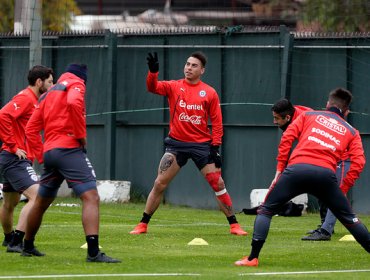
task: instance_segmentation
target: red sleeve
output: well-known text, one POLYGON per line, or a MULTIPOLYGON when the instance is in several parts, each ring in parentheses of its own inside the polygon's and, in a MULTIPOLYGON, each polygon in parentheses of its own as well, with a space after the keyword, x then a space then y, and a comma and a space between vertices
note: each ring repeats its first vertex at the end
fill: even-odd
POLYGON ((73 127, 73 132, 76 138, 77 139, 86 138, 86 126, 85 103, 84 98, 85 90, 85 86, 82 82, 78 81, 78 82, 72 84, 67 92, 67 106, 70 117, 71 123, 73 127))
POLYGON ((216 92, 215 91, 215 96, 211 102, 210 105, 210 116, 212 127, 212 145, 217 145, 217 146, 221 145, 222 141, 223 132, 222 115, 219 99, 219 98, 216 92))
POLYGON ((150 92, 161 95, 165 96, 171 91, 171 87, 169 82, 167 81, 158 81, 158 72, 156 73, 151 73, 149 70, 146 81, 147 89, 150 92))
POLYGON ((285 168, 287 165, 289 158, 289 154, 293 144, 294 140, 298 139, 302 129, 304 120, 304 116, 302 113, 295 121, 290 124, 285 132, 284 132, 282 137, 278 148, 278 152, 277 161, 278 161, 276 170, 282 172, 285 168))
POLYGON ((342 191, 346 194, 350 188, 354 185, 355 182, 359 177, 364 167, 365 163, 365 159, 364 152, 360 135, 359 134, 357 130, 355 136, 349 145, 348 152, 349 157, 351 162, 350 167, 340 187, 342 191))
POLYGON ((29 111, 31 106, 33 106, 25 94, 18 94, 0 110, 0 138, 3 143, 6 143, 12 153, 14 153, 17 151, 18 147, 15 136, 13 126, 13 122, 16 122, 18 118, 20 118, 24 113, 29 111))
POLYGON ((42 140, 40 132, 43 130, 44 126, 41 111, 39 107, 36 107, 31 117, 26 126, 25 135, 26 133, 27 146, 32 147, 31 149, 33 152, 35 157, 41 165, 43 162, 43 147, 42 140))

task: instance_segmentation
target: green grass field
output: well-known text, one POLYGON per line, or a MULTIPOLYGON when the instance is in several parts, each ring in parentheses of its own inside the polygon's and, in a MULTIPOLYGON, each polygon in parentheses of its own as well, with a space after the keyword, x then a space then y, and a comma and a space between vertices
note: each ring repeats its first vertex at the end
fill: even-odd
MULTIPOLYGON (((46 253, 46 257, 22 257, 18 254, 5 253, 5 246, 0 253, 0 279, 50 278, 69 279, 99 278, 110 279, 128 278, 133 279, 294 279, 370 279, 370 255, 355 242, 343 242, 337 241, 348 232, 341 224, 337 225, 331 242, 306 242, 300 240, 307 230, 315 228, 319 220, 318 214, 307 214, 301 217, 273 217, 270 233, 260 256, 260 264, 259 268, 237 267, 233 265, 234 261, 249 253, 254 216, 237 215, 239 221, 250 234, 246 237, 234 236, 229 234, 226 220, 220 211, 195 209, 162 205, 152 219, 149 228, 149 234, 134 236, 127 233, 138 223, 144 208, 144 204, 101 204, 100 244, 108 255, 121 259, 123 263, 117 264, 86 263, 86 249, 79 248, 85 243, 81 222, 81 206, 72 207, 56 206, 56 203, 80 203, 79 199, 58 199, 48 210, 36 240, 36 245, 40 251, 46 253), (186 244, 195 238, 202 238, 208 242, 209 246, 190 246, 186 244)), ((370 225, 370 216, 359 216, 366 225, 370 225)))

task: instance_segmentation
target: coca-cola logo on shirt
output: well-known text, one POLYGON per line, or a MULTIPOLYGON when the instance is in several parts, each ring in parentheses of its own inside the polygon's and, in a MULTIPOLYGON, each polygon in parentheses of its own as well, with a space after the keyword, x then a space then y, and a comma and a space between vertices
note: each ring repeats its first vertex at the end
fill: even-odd
POLYGON ((193 115, 190 116, 183 112, 179 115, 179 119, 180 121, 189 122, 193 124, 199 125, 200 123, 201 125, 201 118, 202 118, 201 116, 193 115))
POLYGON ((332 118, 328 118, 322 115, 318 115, 316 119, 316 122, 325 127, 341 135, 344 135, 346 132, 346 128, 342 125, 338 123, 338 121, 332 118))

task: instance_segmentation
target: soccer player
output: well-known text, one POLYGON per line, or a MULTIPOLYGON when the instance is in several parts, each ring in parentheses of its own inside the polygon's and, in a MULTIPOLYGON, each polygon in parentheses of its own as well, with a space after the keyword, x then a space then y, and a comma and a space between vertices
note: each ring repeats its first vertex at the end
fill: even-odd
POLYGON ((87 65, 70 64, 58 80, 57 84, 49 91, 40 97, 39 104, 27 125, 26 130, 27 139, 31 145, 35 145, 40 132, 44 130, 44 143, 43 147, 44 165, 44 170, 41 177, 39 190, 34 204, 29 213, 24 242, 23 256, 44 256, 34 247, 34 239, 41 224, 44 213, 55 198, 59 188, 65 178, 68 185, 82 201, 82 222, 88 247, 87 262, 95 262, 116 263, 120 261, 106 255, 99 250, 99 195, 97 190, 95 174, 92 166, 86 155, 85 147, 86 143, 86 122, 85 95, 87 76, 87 65))
POLYGON ((25 232, 26 222, 28 213, 34 202, 37 194, 38 186, 38 178, 32 166, 33 160, 37 157, 39 163, 42 163, 42 146, 41 137, 37 138, 34 146, 26 145, 25 128, 34 110, 40 95, 47 91, 53 84, 53 69, 38 64, 30 69, 28 75, 28 87, 21 91, 10 100, 0 111, 0 139, 2 143, 0 155, 0 171, 3 178, 3 192, 4 200, 0 210, 0 218, 5 237, 2 245, 7 247, 7 252, 21 252, 23 239, 25 232), (13 231, 13 218, 14 210, 20 200, 21 193, 29 200, 22 209, 20 213, 17 226, 15 231, 13 231))
POLYGON ((206 57, 202 52, 194 52, 188 58, 184 67, 184 79, 168 81, 158 81, 159 66, 157 53, 151 54, 147 57, 149 69, 146 82, 148 91, 160 95, 167 97, 170 109, 170 131, 168 137, 164 139, 165 147, 165 152, 159 164, 158 173, 151 191, 148 197, 142 219, 138 225, 129 233, 138 234, 146 233, 149 221, 161 202, 164 192, 168 185, 186 163, 188 159, 192 159, 201 173, 214 191, 219 205, 230 225, 230 233, 237 235, 248 235, 238 223, 233 211, 231 198, 227 191, 221 175, 221 157, 219 153, 219 147, 222 141, 223 130, 221 110, 217 93, 212 87, 201 81, 201 76, 205 73, 206 57), (212 123, 212 134, 208 126, 208 119, 212 123))
POLYGON ((348 189, 359 176, 363 169, 365 162, 364 150, 359 132, 346 122, 344 118, 348 111, 353 96, 347 89, 337 88, 330 93, 325 111, 308 111, 301 114, 287 129, 283 134, 279 147, 277 170, 272 184, 263 204, 259 208, 255 222, 250 255, 235 262, 236 266, 258 266, 258 258, 269 231, 271 219, 282 205, 294 197, 303 193, 310 193, 323 201, 366 251, 370 253, 370 234, 365 226, 355 215, 342 191, 348 189), (337 163, 347 150, 351 161, 351 166, 339 189, 337 178, 335 174, 337 163), (299 140, 290 157, 289 156, 294 140, 299 140))
MULTIPOLYGON (((277 124, 284 132, 292 122, 302 113, 308 111, 312 111, 313 109, 303 106, 297 105, 293 106, 289 100, 285 99, 281 99, 274 104, 271 109, 273 114, 274 124, 277 124)), ((336 220, 335 216, 321 200, 319 200, 319 204, 321 223, 316 230, 308 231, 309 235, 302 238, 303 241, 330 241, 333 233, 336 220)), ((337 163, 336 174, 338 181, 339 186, 344 179, 350 166, 350 161, 348 158, 347 153, 343 153, 343 159, 337 163)), ((349 110, 345 113, 348 114, 349 110)))
POLYGON ((273 119, 274 124, 278 125, 278 127, 284 131, 285 131, 292 122, 302 113, 308 111, 312 111, 312 109, 308 107, 297 105, 293 106, 293 104, 288 100, 284 98, 276 102, 271 108, 273 119))

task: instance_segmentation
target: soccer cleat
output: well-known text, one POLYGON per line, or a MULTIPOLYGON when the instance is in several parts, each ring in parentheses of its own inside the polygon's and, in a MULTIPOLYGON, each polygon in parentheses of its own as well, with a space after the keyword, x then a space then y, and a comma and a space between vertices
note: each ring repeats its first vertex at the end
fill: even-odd
POLYGON ((149 224, 141 222, 129 233, 132 234, 140 234, 147 233, 147 229, 148 225, 149 224))
POLYGON ((22 253, 23 249, 22 243, 18 243, 20 244, 14 245, 13 246, 9 244, 7 247, 7 248, 6 252, 11 253, 22 253))
POLYGON ((45 254, 40 252, 41 251, 38 251, 34 246, 34 248, 30 250, 28 249, 23 248, 23 250, 21 254, 21 256, 31 257, 34 256, 40 257, 45 256, 45 254))
POLYGON ((9 244, 11 242, 4 239, 2 243, 2 244, 3 247, 7 247, 9 244))
POLYGON ((307 241, 329 241, 331 240, 331 236, 327 234, 322 233, 320 230, 316 230, 313 234, 306 236, 302 237, 302 239, 300 240, 307 241))
POLYGON ((121 261, 117 259, 112 258, 108 256, 104 253, 99 251, 99 253, 94 257, 87 256, 86 262, 94 262, 111 263, 120 263, 121 261))
POLYGON ((321 225, 322 224, 318 225, 316 229, 310 230, 305 233, 307 234, 312 234, 316 232, 317 230, 321 229, 321 225))
POLYGON ((240 260, 236 261, 234 264, 237 266, 243 266, 258 267, 258 258, 255 258, 250 261, 248 260, 248 256, 247 256, 245 257, 244 257, 240 260))
POLYGON ((235 223, 230 225, 230 233, 236 235, 246 236, 248 233, 242 229, 238 223, 235 223))

